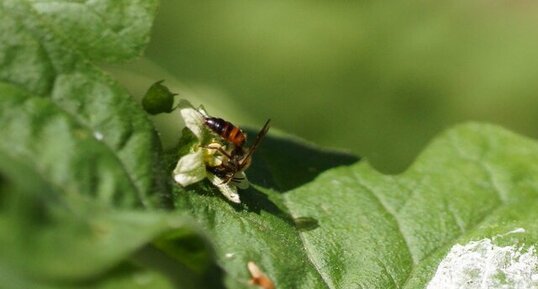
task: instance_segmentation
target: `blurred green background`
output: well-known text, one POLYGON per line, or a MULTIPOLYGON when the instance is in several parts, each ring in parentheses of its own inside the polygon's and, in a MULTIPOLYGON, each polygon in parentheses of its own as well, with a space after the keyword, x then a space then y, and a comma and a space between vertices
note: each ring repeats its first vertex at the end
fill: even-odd
MULTIPOLYGON (((533 137, 538 136, 538 3, 531 1, 386 1, 253 1, 241 0, 219 1, 193 1, 163 0, 154 28, 152 39, 144 58, 133 63, 106 67, 136 95, 141 95, 156 80, 164 79, 171 88, 196 104, 203 103, 211 114, 222 116, 235 123, 260 128, 266 118, 272 118, 274 127, 324 146, 345 149, 367 158, 376 168, 386 173, 396 173, 404 170, 434 135, 454 124, 471 120, 487 121, 533 137)), ((156 116, 166 142, 170 143, 179 133, 177 116, 156 116)))

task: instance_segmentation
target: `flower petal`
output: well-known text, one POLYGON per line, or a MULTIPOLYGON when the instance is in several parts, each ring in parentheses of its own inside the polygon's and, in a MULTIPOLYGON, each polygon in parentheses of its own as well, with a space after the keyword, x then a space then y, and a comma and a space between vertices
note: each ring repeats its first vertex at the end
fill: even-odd
POLYGON ((203 159, 203 153, 201 149, 200 149, 192 153, 186 155, 180 158, 173 172, 174 180, 182 186, 186 186, 202 180, 206 177, 207 173, 206 172, 205 165, 203 159))
POLYGON ((204 125, 205 120, 203 114, 199 111, 195 109, 189 101, 182 99, 179 102, 178 107, 181 115, 184 120, 186 127, 190 129, 197 138, 201 140, 203 139, 204 125))
POLYGON ((223 180, 214 175, 209 173, 207 176, 211 183, 216 186, 225 197, 232 202, 237 203, 241 203, 239 196, 237 192, 237 188, 236 186, 231 184, 232 183, 223 183, 223 180))
POLYGON ((238 188, 244 190, 242 189, 247 189, 249 186, 250 185, 245 173, 242 171, 235 174, 231 182, 238 188))

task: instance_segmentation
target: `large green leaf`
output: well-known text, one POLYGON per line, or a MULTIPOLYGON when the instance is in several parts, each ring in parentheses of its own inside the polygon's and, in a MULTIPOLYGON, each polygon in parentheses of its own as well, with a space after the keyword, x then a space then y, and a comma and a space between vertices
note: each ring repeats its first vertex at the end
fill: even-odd
MULTIPOLYGON (((158 201, 153 192, 154 188, 162 189, 164 182, 154 177, 159 158, 159 145, 153 129, 146 116, 123 89, 109 79, 99 70, 85 59, 78 49, 81 44, 68 41, 68 36, 79 39, 90 37, 72 30, 64 33, 54 25, 49 25, 48 18, 40 16, 27 1, 11 0, 3 0, 0 5, 0 80, 20 87, 27 91, 30 96, 42 96, 50 98, 59 108, 77 120, 79 126, 87 128, 89 137, 101 142, 117 156, 129 178, 129 182, 136 188, 136 193, 144 206, 155 206, 158 201)), ((123 17, 117 10, 113 10, 108 17, 123 17)), ((147 13, 152 10, 146 7, 147 13)))
POLYGON ((505 242, 527 246, 538 244, 538 225, 535 221, 538 217, 538 144, 499 128, 487 125, 471 124, 455 128, 436 139, 405 173, 395 176, 380 174, 366 162, 330 169, 313 178, 329 160, 333 165, 349 162, 351 158, 297 146, 288 140, 268 140, 255 157, 259 167, 254 168, 249 177, 260 186, 242 192, 243 206, 232 206, 217 194, 205 193, 199 188, 177 193, 179 207, 190 211, 209 232, 216 245, 221 264, 233 278, 240 280, 249 279, 244 267, 248 261, 256 261, 281 288, 424 288, 447 251, 458 242, 487 238, 523 227, 526 233, 507 236, 505 242), (310 225, 303 228, 305 221, 310 225))
MULTIPOLYGON (((0 287, 19 288, 194 288, 206 287, 219 288, 219 271, 214 265, 212 251, 204 236, 189 219, 176 213, 144 209, 162 206, 163 200, 169 197, 164 174, 160 169, 160 145, 153 128, 146 115, 125 91, 89 62, 87 58, 130 57, 129 53, 109 43, 110 55, 88 55, 91 48, 84 46, 86 41, 94 43, 93 35, 72 30, 73 23, 59 21, 41 9, 41 15, 34 9, 51 8, 42 2, 4 0, 0 2, 0 136, 0 248, 0 273, 3 281, 0 287), (177 254, 178 248, 196 242, 195 250, 177 254)), ((106 16, 128 23, 130 19, 122 19, 126 13, 145 14, 144 25, 149 27, 155 4, 141 5, 120 5, 119 1, 91 1, 83 5, 103 4, 111 9, 106 16)), ((143 43, 134 38, 147 38, 148 31, 134 27, 133 42, 138 52, 143 43)), ((66 6, 55 0, 50 5, 66 6)))
MULTIPOLYGON (((131 260, 164 273, 167 278, 161 277, 160 284, 191 282, 180 288, 195 288, 204 283, 203 275, 213 272, 211 249, 205 243, 205 239, 188 220, 181 216, 161 211, 147 211, 124 209, 138 206, 140 202, 135 189, 117 157, 102 143, 91 136, 91 131, 78 123, 75 119, 57 107, 50 99, 30 97, 18 89, 8 85, 1 85, 0 118, 3 125, 0 146, 0 174, 4 176, 2 182, 0 217, 0 247, 10 249, 0 252, 0 265, 23 275, 23 282, 29 282, 28 277, 48 280, 59 287, 64 281, 84 285, 84 280, 97 278, 92 284, 96 289, 109 283, 120 282, 124 275, 107 273, 122 263, 131 260), (165 237, 160 243, 166 244, 166 249, 179 241, 192 239, 201 244, 194 251, 177 256, 163 253, 151 247, 151 243, 165 237), (160 267, 163 262, 174 268, 172 274, 160 267), (144 256, 154 251, 150 261, 144 256), (192 253, 200 261, 192 263, 192 253)), ((135 278, 139 275, 154 274, 136 270, 128 274, 135 278)), ((128 277, 124 288, 134 288, 128 286, 128 277)))
POLYGON ((77 49, 93 60, 101 60, 114 61, 132 58, 140 55, 143 49, 149 41, 149 34, 157 6, 158 0, 117 0, 113 1, 107 0, 88 1, 50 0, 26 0, 56 31, 64 33, 71 42, 76 45, 77 49))

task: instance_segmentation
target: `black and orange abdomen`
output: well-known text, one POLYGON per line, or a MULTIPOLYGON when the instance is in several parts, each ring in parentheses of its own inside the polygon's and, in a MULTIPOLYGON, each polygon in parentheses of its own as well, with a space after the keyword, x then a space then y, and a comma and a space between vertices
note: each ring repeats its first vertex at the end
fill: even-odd
POLYGON ((205 119, 205 125, 216 134, 225 140, 234 144, 235 146, 240 147, 245 143, 246 137, 245 133, 231 123, 220 118, 209 117, 205 119))

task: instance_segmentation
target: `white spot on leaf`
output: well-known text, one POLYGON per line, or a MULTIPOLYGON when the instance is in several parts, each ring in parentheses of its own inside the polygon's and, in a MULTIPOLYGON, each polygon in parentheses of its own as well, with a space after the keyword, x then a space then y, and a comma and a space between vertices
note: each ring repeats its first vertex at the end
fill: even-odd
POLYGON ((97 140, 101 141, 102 140, 104 136, 101 132, 97 131, 94 132, 94 136, 97 140))
POLYGON ((505 234, 506 235, 511 234, 524 233, 527 231, 523 228, 517 228, 505 234))
MULTIPOLYGON (((436 273, 428 285, 427 289, 492 289, 496 288, 507 289, 511 288, 525 289, 538 288, 538 258, 534 246, 526 248, 517 245, 511 246, 499 246, 493 243, 492 239, 487 238, 477 241, 473 241, 463 245, 457 244, 453 246, 447 255, 438 266, 436 273)), ((508 233, 521 233, 525 230, 520 228, 508 233)))

